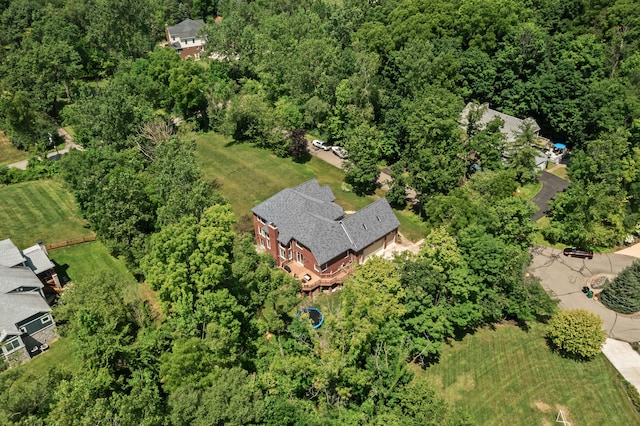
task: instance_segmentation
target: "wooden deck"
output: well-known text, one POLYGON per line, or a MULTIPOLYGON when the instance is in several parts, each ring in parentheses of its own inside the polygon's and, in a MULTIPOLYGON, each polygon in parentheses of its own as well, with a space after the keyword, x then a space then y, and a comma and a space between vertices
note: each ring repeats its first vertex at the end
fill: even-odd
POLYGON ((302 292, 306 294, 311 294, 318 289, 323 290, 328 290, 333 288, 339 284, 342 284, 348 275, 352 272, 353 268, 350 266, 346 266, 333 274, 323 274, 309 271, 295 261, 291 260, 283 263, 281 267, 287 266, 291 270, 290 275, 302 281, 302 292))

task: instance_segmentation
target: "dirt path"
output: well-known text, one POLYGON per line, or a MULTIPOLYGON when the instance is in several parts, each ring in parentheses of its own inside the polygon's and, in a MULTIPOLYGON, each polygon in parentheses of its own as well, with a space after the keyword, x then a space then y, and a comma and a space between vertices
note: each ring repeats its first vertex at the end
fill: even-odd
MULTIPOLYGON (((72 149, 83 150, 83 147, 75 143, 72 137, 62 128, 58 128, 58 134, 65 140, 65 145, 63 149, 51 151, 52 152, 47 153, 47 158, 57 160, 64 154, 68 152, 72 149)), ((15 168, 23 170, 26 170, 28 164, 28 160, 24 160, 7 165, 8 168, 15 168)))

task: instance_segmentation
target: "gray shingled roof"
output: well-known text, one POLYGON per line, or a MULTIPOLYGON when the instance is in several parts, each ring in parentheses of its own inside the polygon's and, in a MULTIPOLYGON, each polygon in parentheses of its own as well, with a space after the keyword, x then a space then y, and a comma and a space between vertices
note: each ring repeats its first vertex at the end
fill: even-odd
POLYGON ((8 294, 0 293, 0 335, 11 335, 22 334, 17 328, 15 324, 41 312, 50 312, 51 308, 38 292, 31 292, 29 293, 12 293, 8 294))
MULTIPOLYGON (((480 124, 485 125, 492 121, 496 118, 500 118, 504 123, 501 131, 506 137, 508 142, 513 142, 521 132, 521 128, 525 120, 531 121, 533 126, 532 129, 535 132, 539 131, 540 127, 536 121, 532 118, 521 119, 490 109, 488 104, 484 104, 479 107, 486 108, 480 121, 480 124)), ((473 103, 468 103, 463 110, 461 122, 466 126, 468 118, 468 114, 473 103)))
POLYGON ((350 216, 343 220, 344 227, 357 249, 361 249, 368 246, 395 229, 399 227, 399 222, 385 198, 382 198, 358 211, 354 215, 350 216))
POLYGON ((279 230, 278 242, 287 246, 292 238, 310 249, 319 265, 324 264, 349 250, 358 251, 379 239, 400 225, 386 199, 380 199, 351 216, 344 218, 344 210, 338 205, 334 203, 335 197, 328 186, 320 186, 315 178, 296 187, 284 189, 251 210, 266 222, 274 224, 279 230))
POLYGON ((201 19, 195 20, 189 19, 185 19, 185 20, 173 26, 169 26, 168 29, 169 35, 172 37, 177 37, 182 40, 189 38, 197 38, 198 32, 201 27, 205 22, 201 19))
POLYGON ((54 268, 54 265, 49 258, 45 248, 41 244, 37 244, 26 249, 22 253, 26 260, 26 264, 29 268, 33 270, 35 274, 39 274, 46 271, 54 268))
POLYGON ((13 242, 9 238, 4 240, 0 241, 0 265, 8 267, 12 267, 20 264, 24 262, 25 260, 20 252, 13 242))
POLYGON ((43 288, 43 285, 31 269, 24 267, 13 267, 11 268, 0 266, 0 294, 11 292, 21 287, 43 288))

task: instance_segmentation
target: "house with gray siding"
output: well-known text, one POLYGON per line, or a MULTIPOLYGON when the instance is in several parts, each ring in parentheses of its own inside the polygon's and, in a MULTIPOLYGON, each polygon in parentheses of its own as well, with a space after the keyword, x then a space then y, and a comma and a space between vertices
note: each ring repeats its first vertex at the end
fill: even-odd
POLYGON ((37 245, 21 252, 9 239, 0 241, 0 346, 2 359, 11 365, 26 361, 47 349, 50 342, 59 336, 51 313, 51 309, 45 298, 44 290, 45 286, 37 274, 44 278, 53 280, 51 273, 53 266, 43 246, 37 245))

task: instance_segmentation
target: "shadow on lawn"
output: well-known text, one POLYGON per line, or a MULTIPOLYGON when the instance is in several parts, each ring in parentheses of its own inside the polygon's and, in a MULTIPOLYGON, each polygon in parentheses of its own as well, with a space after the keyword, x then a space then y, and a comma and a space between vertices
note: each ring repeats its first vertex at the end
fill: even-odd
POLYGON ((69 265, 67 264, 60 265, 54 260, 51 261, 54 263, 55 269, 58 275, 60 282, 63 286, 69 282, 71 280, 67 272, 69 268, 69 265))

